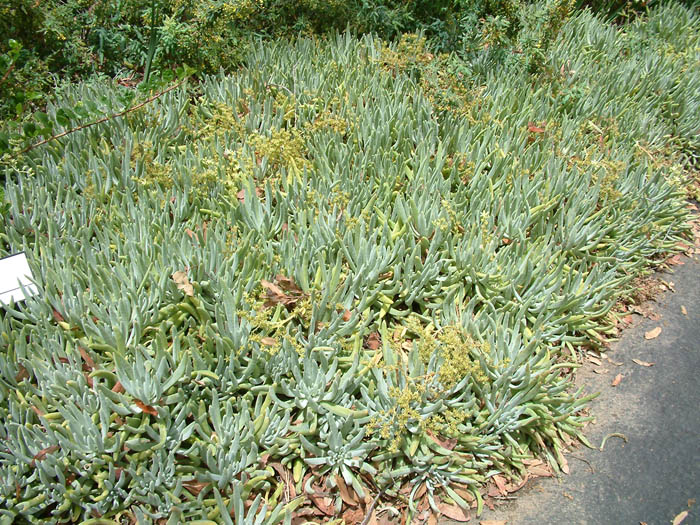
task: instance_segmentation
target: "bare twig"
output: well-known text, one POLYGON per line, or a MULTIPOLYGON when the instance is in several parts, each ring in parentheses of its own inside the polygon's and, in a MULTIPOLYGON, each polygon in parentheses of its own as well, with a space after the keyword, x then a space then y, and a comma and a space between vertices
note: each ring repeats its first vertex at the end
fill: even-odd
POLYGON ((568 457, 571 457, 583 462, 587 464, 591 472, 591 473, 595 473, 594 467, 592 466, 591 462, 584 458, 571 454, 567 454, 568 457))
POLYGON ((383 494, 385 490, 381 490, 375 497, 374 499, 368 508, 365 516, 363 520, 360 525, 367 525, 369 522, 373 513, 375 507, 378 501, 383 494))
POLYGON ((10 157, 15 158, 51 141, 58 139, 73 133, 113 119, 118 118, 137 110, 162 96, 163 95, 177 88, 183 84, 186 78, 184 78, 172 86, 150 97, 137 105, 88 123, 64 131, 29 146, 10 157))

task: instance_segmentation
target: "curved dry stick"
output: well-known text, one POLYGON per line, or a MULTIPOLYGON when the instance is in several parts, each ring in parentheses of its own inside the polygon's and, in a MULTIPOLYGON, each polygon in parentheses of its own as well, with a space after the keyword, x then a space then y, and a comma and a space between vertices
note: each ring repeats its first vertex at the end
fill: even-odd
POLYGON ((88 123, 64 131, 29 146, 9 157, 13 159, 51 141, 56 140, 70 134, 107 121, 120 117, 137 110, 167 93, 177 88, 185 82, 186 78, 184 78, 172 86, 150 97, 137 105, 88 123))
POLYGON ((608 438, 615 437, 625 440, 624 441, 626 444, 628 441, 627 437, 623 434, 619 433, 612 433, 607 435, 603 438, 600 448, 600 451, 603 451, 604 449, 605 444, 608 439, 608 438))

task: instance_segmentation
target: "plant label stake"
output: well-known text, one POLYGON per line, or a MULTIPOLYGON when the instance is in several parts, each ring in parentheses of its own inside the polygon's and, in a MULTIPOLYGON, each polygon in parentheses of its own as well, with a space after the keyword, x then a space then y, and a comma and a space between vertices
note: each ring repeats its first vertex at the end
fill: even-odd
POLYGON ((32 282, 33 276, 24 252, 23 252, 0 259, 0 305, 9 305, 12 300, 18 302, 37 294, 36 286, 32 282))

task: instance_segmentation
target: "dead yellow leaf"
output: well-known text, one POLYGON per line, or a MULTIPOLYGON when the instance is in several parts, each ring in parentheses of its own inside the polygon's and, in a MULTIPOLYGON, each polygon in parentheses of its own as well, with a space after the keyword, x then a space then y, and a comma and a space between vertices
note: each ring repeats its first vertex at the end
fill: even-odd
POLYGON ((688 316, 688 314, 687 310, 685 306, 681 306, 681 313, 686 316, 688 316))
POLYGON ((688 511, 684 511, 680 513, 673 519, 672 525, 680 525, 685 519, 688 515, 688 511))
POLYGON ((661 327, 657 327, 645 333, 644 337, 648 340, 653 339, 659 336, 662 330, 662 328, 661 327))
POLYGON ((481 522, 480 520, 480 525, 506 525, 506 521, 504 520, 482 520, 481 522))
POLYGON ((632 359, 632 361, 641 366, 648 367, 650 367, 654 365, 656 363, 650 362, 648 362, 636 359, 632 359))
POLYGON ((271 337, 264 337, 260 339, 261 343, 266 346, 276 346, 277 344, 277 340, 271 337))
POLYGON ((618 386, 623 378, 624 377, 623 374, 618 374, 614 379, 611 384, 614 387, 618 386))
POLYGON ((194 295, 194 291, 193 287, 188 278, 186 273, 182 271, 176 271, 171 276, 173 280, 176 284, 178 289, 182 291, 187 295, 192 296, 194 295))
POLYGON ((541 466, 533 466, 528 469, 528 473, 532 476, 537 477, 551 477, 552 473, 545 467, 541 466))
POLYGON ((561 463, 560 467, 562 471, 566 474, 569 474, 570 472, 568 462, 565 457, 562 456, 561 459, 561 463))

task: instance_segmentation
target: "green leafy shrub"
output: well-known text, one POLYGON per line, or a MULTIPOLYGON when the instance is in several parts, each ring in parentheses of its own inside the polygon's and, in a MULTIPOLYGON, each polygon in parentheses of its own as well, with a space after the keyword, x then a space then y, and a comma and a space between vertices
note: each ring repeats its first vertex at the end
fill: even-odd
POLYGON ((453 0, 427 1, 365 0, 341 1, 237 0, 192 2, 188 0, 108 0, 97 2, 85 0, 48 0, 40 4, 27 0, 0 4, 0 30, 4 36, 0 46, 0 75, 8 71, 11 40, 20 44, 22 51, 11 74, 0 86, 4 95, 0 117, 14 116, 59 81, 83 78, 91 74, 122 75, 128 83, 148 66, 160 72, 187 65, 202 73, 215 73, 221 68, 228 70, 238 67, 255 37, 295 37, 300 34, 327 35, 347 28, 358 33, 373 33, 392 39, 406 32, 422 32, 431 40, 433 48, 442 52, 489 47, 497 54, 509 56, 512 50, 524 54, 528 68, 535 70, 546 52, 544 47, 556 37, 557 27, 568 14, 569 1, 559 0, 453 0))

